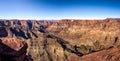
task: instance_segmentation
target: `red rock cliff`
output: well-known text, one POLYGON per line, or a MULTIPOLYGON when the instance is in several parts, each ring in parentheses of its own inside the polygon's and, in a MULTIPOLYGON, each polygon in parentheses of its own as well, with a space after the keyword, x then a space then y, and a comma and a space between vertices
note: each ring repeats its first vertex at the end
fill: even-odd
POLYGON ((24 41, 14 38, 0 38, 0 58, 5 61, 23 61, 25 58, 27 50, 25 49, 27 49, 27 45, 24 41))

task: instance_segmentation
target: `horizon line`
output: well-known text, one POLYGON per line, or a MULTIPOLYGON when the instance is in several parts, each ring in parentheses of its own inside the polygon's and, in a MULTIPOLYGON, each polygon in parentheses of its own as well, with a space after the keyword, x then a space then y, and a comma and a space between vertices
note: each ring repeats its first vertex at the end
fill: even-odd
POLYGON ((60 19, 14 19, 12 18, 8 19, 4 19, 0 18, 0 20, 99 20, 112 19, 120 19, 120 18, 106 18, 98 19, 100 18, 96 19, 91 19, 79 18, 80 19, 76 18, 78 19, 73 18, 69 19, 71 18, 68 18, 64 19, 66 18, 60 19))
POLYGON ((4 19, 0 18, 0 20, 99 20, 112 19, 120 19, 120 18, 106 18, 102 19, 104 18, 100 19, 87 19, 81 18, 77 19, 71 18, 73 19, 69 18, 63 19, 65 18, 61 19, 14 19, 12 18, 8 19, 4 19))

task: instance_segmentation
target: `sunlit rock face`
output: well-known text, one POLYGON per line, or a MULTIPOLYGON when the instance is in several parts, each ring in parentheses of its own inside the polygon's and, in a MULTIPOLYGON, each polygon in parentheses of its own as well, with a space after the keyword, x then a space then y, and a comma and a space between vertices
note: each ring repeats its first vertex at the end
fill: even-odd
MULTIPOLYGON (((108 45, 114 43, 115 39, 119 40, 120 36, 119 37, 120 31, 119 32, 120 28, 120 20, 117 20, 107 19, 105 20, 80 20, 82 21, 78 20, 79 21, 75 20, 62 20, 55 24, 53 24, 47 28, 48 32, 49 30, 51 34, 52 32, 53 34, 58 36, 64 39, 65 40, 67 40, 73 44, 78 44, 81 45, 79 44, 91 45, 92 47, 93 41, 94 43, 97 39, 98 40, 103 44, 108 45)), ((116 42, 119 44, 119 41, 116 42)))
POLYGON ((27 49, 27 45, 24 41, 14 38, 0 38, 0 59, 3 61, 24 61, 26 55, 27 49))
MULTIPOLYGON (((113 53, 113 54, 116 58, 110 58, 111 60, 115 61, 115 59, 117 59, 119 60, 117 54, 119 55, 119 47, 118 47, 120 44, 120 19, 107 18, 109 19, 101 20, 65 20, 53 21, 49 21, 41 20, 43 21, 29 20, 8 20, 0 21, 0 26, 4 28, 0 28, 0 36, 8 38, 16 38, 20 40, 23 40, 28 44, 27 53, 28 56, 24 58, 26 58, 30 60, 39 61, 81 61, 81 59, 84 61, 89 61, 87 58, 91 60, 94 58, 92 58, 92 54, 96 59, 100 59, 104 61, 109 58, 106 58, 109 53, 109 51, 113 53), (99 57, 96 55, 101 54, 99 57), (106 50, 108 53, 107 55, 106 50), (7 34, 6 35, 6 36, 3 35, 7 34), (103 57, 105 57, 104 58, 100 58, 103 57), (106 56, 104 56, 105 54, 106 56), (114 53, 115 52, 117 53, 114 53)), ((18 46, 14 45, 17 47, 12 47, 12 46, 10 47, 15 49, 13 50, 18 50, 20 49, 19 45, 22 46, 19 44, 16 45, 18 46)), ((14 43, 13 42, 12 41, 8 43, 14 43)), ((13 44, 16 44, 16 41, 15 43, 13 44)), ((5 42, 7 43, 9 42, 5 42)), ((19 43, 18 41, 17 43, 19 43)), ((22 55, 24 56, 24 54, 22 55)), ((96 60, 92 60, 94 61, 96 60)))

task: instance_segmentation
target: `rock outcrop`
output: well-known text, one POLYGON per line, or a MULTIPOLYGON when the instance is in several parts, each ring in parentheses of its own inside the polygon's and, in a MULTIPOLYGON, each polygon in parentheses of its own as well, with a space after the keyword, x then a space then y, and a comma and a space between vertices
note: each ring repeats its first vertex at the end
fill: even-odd
POLYGON ((28 47, 26 43, 24 41, 14 38, 0 38, 0 60, 3 61, 21 61, 25 60, 26 53, 27 51, 27 47, 28 47))

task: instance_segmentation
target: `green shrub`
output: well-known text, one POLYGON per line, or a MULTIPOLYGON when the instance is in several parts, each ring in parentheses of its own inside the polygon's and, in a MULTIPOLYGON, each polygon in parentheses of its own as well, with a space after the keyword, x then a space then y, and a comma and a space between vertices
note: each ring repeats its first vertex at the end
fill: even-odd
POLYGON ((96 51, 101 50, 105 48, 103 44, 102 46, 98 40, 97 40, 93 43, 93 47, 94 51, 96 51))
POLYGON ((83 54, 85 54, 89 53, 89 49, 86 47, 88 46, 82 45, 81 44, 80 49, 83 54))

